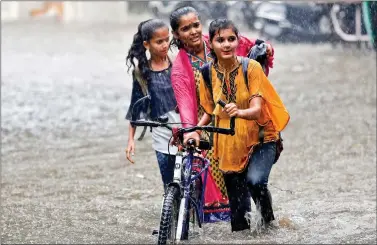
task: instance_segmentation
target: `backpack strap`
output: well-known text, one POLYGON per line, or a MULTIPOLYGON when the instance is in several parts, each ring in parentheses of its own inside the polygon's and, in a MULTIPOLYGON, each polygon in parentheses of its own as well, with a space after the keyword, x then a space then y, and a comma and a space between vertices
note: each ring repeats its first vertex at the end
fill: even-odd
MULTIPOLYGON (((134 70, 134 75, 142 90, 143 95, 145 96, 149 94, 148 89, 148 85, 146 80, 142 78, 139 68, 136 66, 134 70)), ((144 126, 142 131, 140 135, 137 140, 141 142, 144 137, 147 129, 147 126, 144 126)), ((150 128, 150 131, 152 131, 152 128, 150 128)))
POLYGON ((248 67, 250 59, 246 57, 242 57, 241 63, 242 65, 242 69, 244 77, 245 83, 248 90, 248 74, 247 76, 248 67))
POLYGON ((210 92, 212 97, 213 97, 212 82, 212 72, 211 70, 212 66, 212 62, 207 62, 209 63, 204 64, 200 69, 201 72, 205 83, 210 92))

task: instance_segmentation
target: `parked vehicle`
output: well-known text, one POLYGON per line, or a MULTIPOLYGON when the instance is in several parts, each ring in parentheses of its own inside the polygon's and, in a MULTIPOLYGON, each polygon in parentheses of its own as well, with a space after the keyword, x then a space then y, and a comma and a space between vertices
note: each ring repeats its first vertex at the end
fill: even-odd
POLYGON ((235 23, 247 26, 247 28, 251 30, 255 30, 254 26, 255 18, 255 14, 256 10, 258 7, 263 1, 227 1, 228 9, 228 18, 235 22, 235 23))
POLYGON ((164 18, 169 17, 170 13, 180 6, 183 6, 188 3, 185 1, 151 1, 148 3, 148 7, 155 17, 160 18, 164 18))
POLYGON ((227 10, 228 10, 226 2, 216 1, 150 1, 148 5, 149 8, 155 17, 160 18, 169 18, 170 14, 176 9, 185 6, 191 6, 195 8, 200 14, 202 22, 204 23, 208 20, 219 18, 227 18, 227 10))
POLYGON ((372 44, 375 50, 377 51, 377 2, 375 1, 363 1, 362 6, 364 21, 366 30, 370 38, 372 44))
POLYGON ((338 42, 349 43, 356 43, 359 48, 362 43, 368 43, 372 41, 370 37, 367 32, 367 26, 369 23, 367 19, 365 18, 368 12, 363 11, 361 2, 357 3, 353 3, 349 4, 341 3, 334 3, 331 9, 330 14, 334 29, 334 33, 338 36, 338 42))
POLYGON ((269 39, 274 39, 282 41, 299 42, 305 41, 314 42, 330 40, 334 38, 333 28, 330 16, 330 11, 331 5, 308 2, 292 2, 275 1, 271 2, 262 2, 255 6, 255 15, 253 24, 253 28, 260 31, 261 35, 269 39))
POLYGON ((285 42, 330 42, 334 45, 340 43, 344 45, 350 45, 355 44, 360 47, 364 44, 367 46, 375 42, 375 31, 372 31, 377 24, 375 18, 377 5, 374 1, 370 1, 347 3, 341 2, 327 3, 289 2, 277 1, 271 2, 262 2, 254 7, 254 16, 253 27, 260 32, 260 35, 267 39, 273 39, 285 42))

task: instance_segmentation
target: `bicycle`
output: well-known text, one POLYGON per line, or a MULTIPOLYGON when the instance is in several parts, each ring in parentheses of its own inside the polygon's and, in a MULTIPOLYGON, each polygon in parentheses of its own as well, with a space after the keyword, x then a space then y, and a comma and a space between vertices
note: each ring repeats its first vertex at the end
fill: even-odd
MULTIPOLYGON (((143 120, 131 121, 131 124, 136 126, 159 127, 165 127, 172 131, 174 136, 178 137, 180 144, 179 150, 176 156, 175 167, 173 181, 168 185, 164 195, 163 203, 161 212, 160 225, 158 233, 158 244, 167 244, 168 238, 173 245, 176 241, 187 240, 189 235, 190 214, 192 214, 194 225, 196 217, 199 228, 202 227, 204 216, 203 208, 204 204, 204 196, 208 170, 210 163, 208 159, 194 155, 201 150, 208 150, 212 147, 208 141, 201 140, 199 145, 196 149, 196 143, 194 139, 188 139, 186 146, 183 146, 183 134, 199 130, 210 132, 231 135, 235 135, 235 118, 231 118, 229 128, 221 128, 210 126, 196 126, 188 128, 175 128, 174 130, 164 118, 159 118, 158 121, 145 121, 143 120)), ((220 100, 218 102, 223 108, 226 103, 220 100)))

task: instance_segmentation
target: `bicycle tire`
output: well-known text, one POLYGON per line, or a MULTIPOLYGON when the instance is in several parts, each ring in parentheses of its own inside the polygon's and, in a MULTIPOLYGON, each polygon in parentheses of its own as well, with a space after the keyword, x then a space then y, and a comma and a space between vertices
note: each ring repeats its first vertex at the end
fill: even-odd
MULTIPOLYGON (((202 205, 201 201, 202 193, 202 189, 203 183, 202 178, 200 175, 199 178, 195 180, 191 194, 193 199, 195 200, 198 205, 202 205)), ((196 216, 197 215, 196 211, 194 207, 189 207, 194 210, 192 211, 194 216, 193 215, 194 220, 192 222, 194 226, 197 224, 199 225, 199 220, 196 220, 196 218, 200 219, 201 218, 196 216)), ((199 212, 198 215, 200 216, 201 214, 201 209, 197 210, 199 212)))
MULTIPOLYGON (((192 225, 195 226, 195 222, 199 222, 196 219, 196 211, 190 200, 188 200, 187 207, 185 218, 183 221, 182 232, 181 240, 189 240, 190 222, 191 218, 193 219, 192 221, 192 225)), ((201 196, 201 192, 202 182, 201 177, 200 177, 194 181, 191 185, 192 190, 191 188, 190 192, 191 198, 192 198, 198 202, 201 196)), ((193 176, 196 174, 195 172, 193 176)))
POLYGON ((161 216, 160 225, 158 236, 158 244, 163 245, 167 244, 167 243, 170 238, 170 244, 175 244, 177 224, 180 202, 180 195, 179 197, 180 192, 178 186, 169 186, 166 193, 166 197, 164 198, 161 216))

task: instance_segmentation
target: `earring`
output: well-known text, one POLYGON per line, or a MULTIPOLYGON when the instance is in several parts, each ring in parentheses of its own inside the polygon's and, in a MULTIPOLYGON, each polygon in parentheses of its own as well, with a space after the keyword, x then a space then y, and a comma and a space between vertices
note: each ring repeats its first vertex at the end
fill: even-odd
POLYGON ((148 60, 149 58, 150 60, 151 56, 149 49, 146 50, 146 56, 148 60))

